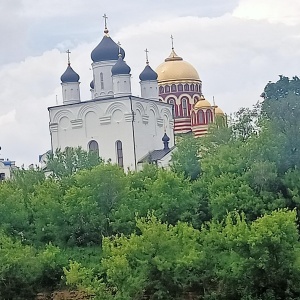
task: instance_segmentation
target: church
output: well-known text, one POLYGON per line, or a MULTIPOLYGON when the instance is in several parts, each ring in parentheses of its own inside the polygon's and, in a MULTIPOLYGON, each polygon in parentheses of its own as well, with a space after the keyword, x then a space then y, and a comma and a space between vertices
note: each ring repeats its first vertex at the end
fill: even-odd
POLYGON ((91 53, 93 78, 90 84, 91 100, 81 101, 79 76, 71 66, 68 50, 68 64, 66 70, 61 77, 63 104, 48 108, 50 120, 49 125, 52 150, 79 146, 88 151, 96 151, 101 158, 117 164, 127 170, 140 170, 144 163, 151 162, 163 167, 169 164, 172 153, 175 149, 175 134, 182 134, 191 132, 197 137, 206 133, 210 123, 214 122, 216 115, 224 116, 221 109, 205 100, 202 93, 202 83, 195 68, 176 54, 172 43, 171 55, 154 71, 150 66, 146 49, 146 64, 139 76, 141 93, 140 98, 131 94, 131 69, 126 63, 124 49, 111 38, 107 26, 107 18, 104 14, 105 25, 104 36, 100 42, 91 53))

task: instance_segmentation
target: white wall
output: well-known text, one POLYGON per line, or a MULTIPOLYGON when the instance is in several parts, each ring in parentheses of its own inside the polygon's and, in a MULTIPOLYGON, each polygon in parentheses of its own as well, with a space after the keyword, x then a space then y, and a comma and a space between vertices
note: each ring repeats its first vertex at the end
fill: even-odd
POLYGON ((82 102, 77 104, 57 106, 49 108, 50 124, 49 123, 52 145, 52 150, 60 148, 81 146, 83 149, 88 150, 88 145, 91 140, 97 141, 99 148, 99 155, 106 160, 110 159, 113 163, 117 163, 116 145, 115 144, 118 139, 122 142, 124 161, 124 169, 136 170, 137 161, 153 150, 163 149, 163 144, 162 140, 165 130, 170 138, 169 147, 174 146, 174 141, 172 111, 171 105, 156 101, 143 99, 136 97, 120 97, 122 98, 101 99, 82 102), (134 114, 133 118, 132 110, 134 114))

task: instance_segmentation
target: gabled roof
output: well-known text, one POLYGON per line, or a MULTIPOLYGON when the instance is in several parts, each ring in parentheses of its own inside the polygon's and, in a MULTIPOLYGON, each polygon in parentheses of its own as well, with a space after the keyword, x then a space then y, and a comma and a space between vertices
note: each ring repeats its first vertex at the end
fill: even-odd
POLYGON ((148 154, 138 161, 138 163, 147 162, 155 162, 162 159, 164 157, 169 153, 176 147, 174 145, 173 147, 168 149, 154 150, 148 153, 148 154))

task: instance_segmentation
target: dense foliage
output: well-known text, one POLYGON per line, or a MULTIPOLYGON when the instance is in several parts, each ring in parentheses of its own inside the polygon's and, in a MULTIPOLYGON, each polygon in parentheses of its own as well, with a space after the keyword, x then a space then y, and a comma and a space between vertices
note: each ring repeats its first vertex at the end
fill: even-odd
POLYGON ((13 179, 0 184, 0 299, 33 299, 37 292, 63 288, 67 284, 69 288, 85 290, 93 299, 110 300, 115 299, 126 300, 147 298, 152 299, 220 299, 245 300, 300 299, 300 262, 299 223, 300 201, 300 80, 296 77, 290 80, 282 75, 277 83, 268 83, 263 94, 263 102, 252 110, 240 109, 229 127, 212 126, 207 137, 196 140, 190 137, 182 137, 178 143, 178 151, 173 155, 171 170, 159 169, 152 165, 146 165, 142 171, 125 173, 118 166, 103 162, 92 153, 70 148, 49 155, 47 169, 51 174, 47 179, 41 170, 20 170, 15 173, 13 179))

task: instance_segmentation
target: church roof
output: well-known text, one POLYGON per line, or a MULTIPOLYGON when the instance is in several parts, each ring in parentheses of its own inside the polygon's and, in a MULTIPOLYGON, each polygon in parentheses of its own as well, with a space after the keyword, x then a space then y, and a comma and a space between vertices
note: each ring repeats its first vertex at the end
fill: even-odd
POLYGON ((114 66, 112 67, 111 71, 112 75, 125 75, 130 74, 131 69, 126 63, 123 59, 120 53, 118 60, 114 66))
POLYGON ((65 72, 63 74, 62 73, 61 80, 63 83, 78 82, 80 78, 79 76, 73 69, 70 65, 69 63, 68 66, 65 72))
POLYGON ((190 80, 195 81, 200 81, 200 78, 198 73, 194 67, 189 63, 185 61, 175 53, 173 47, 171 53, 167 59, 166 57, 165 62, 164 62, 157 67, 156 71, 158 75, 158 81, 159 83, 163 83, 173 81, 183 81, 183 82, 187 80, 190 81, 190 80))
MULTIPOLYGON (((111 38, 108 34, 105 34, 101 41, 95 48, 91 53, 91 59, 95 62, 113 60, 118 60, 119 51, 119 47, 111 38)), ((123 58, 125 57, 125 52, 120 46, 120 52, 123 58)))
POLYGON ((150 152, 140 160, 139 161, 138 163, 147 162, 155 162, 162 159, 164 157, 169 153, 176 147, 174 146, 171 148, 158 150, 154 150, 150 152))
POLYGON ((156 80, 157 80, 158 76, 158 74, 148 65, 150 64, 147 64, 144 69, 139 76, 139 78, 141 81, 156 80))

